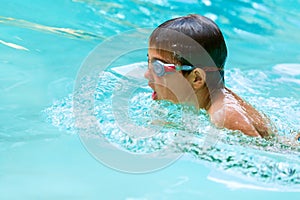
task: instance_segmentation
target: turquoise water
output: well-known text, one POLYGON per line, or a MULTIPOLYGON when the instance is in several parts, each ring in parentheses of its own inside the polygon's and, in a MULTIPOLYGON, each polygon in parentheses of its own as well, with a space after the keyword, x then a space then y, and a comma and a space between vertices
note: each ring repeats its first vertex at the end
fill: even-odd
MULTIPOLYGON (((207 151, 201 150, 202 134, 196 135, 194 144, 180 142, 177 149, 187 154, 170 166, 155 172, 140 175, 118 172, 101 164, 89 154, 74 131, 74 125, 72 119, 72 94, 77 74, 83 61, 95 47, 109 37, 135 28, 148 27, 153 28, 167 19, 191 13, 198 13, 213 18, 223 31, 230 52, 226 66, 226 84, 233 90, 271 118, 277 127, 280 135, 290 138, 300 127, 300 109, 299 96, 300 73, 299 30, 299 1, 184 1, 118 1, 109 2, 93 1, 61 1, 2 1, 0 12, 0 25, 1 29, 0 42, 0 61, 1 65, 0 82, 1 97, 0 102, 0 191, 2 199, 171 199, 209 199, 232 198, 239 199, 268 198, 277 199, 298 197, 300 173, 299 150, 276 143, 252 140, 224 132, 217 145, 207 151)), ((136 105, 143 100, 147 106, 151 105, 149 88, 142 87, 133 96, 132 105, 136 105)), ((104 91, 113 84, 102 80, 102 96, 108 95, 108 91, 104 91)), ((126 148, 137 151, 146 147, 128 142, 126 148)), ((106 76, 116 80, 123 77, 111 72, 106 76)), ((132 63, 147 61, 144 59, 131 58, 132 63)), ((120 138, 111 137, 112 141, 124 144, 120 138)))

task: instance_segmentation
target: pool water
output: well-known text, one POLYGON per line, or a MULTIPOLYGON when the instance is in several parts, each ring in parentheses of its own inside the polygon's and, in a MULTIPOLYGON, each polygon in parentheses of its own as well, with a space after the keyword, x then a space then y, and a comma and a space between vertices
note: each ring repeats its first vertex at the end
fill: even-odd
MULTIPOLYGON (((211 18, 219 25, 225 36, 229 52, 225 73, 226 85, 272 119, 282 137, 290 139, 300 128, 300 53, 298 48, 300 43, 299 1, 283 1, 279 0, 263 1, 211 1, 207 0, 199 1, 136 0, 124 1, 61 0, 57 1, 3 1, 0 11, 0 25, 1 29, 0 44, 0 61, 1 65, 0 82, 1 97, 0 102, 0 191, 2 199, 171 199, 209 199, 232 198, 239 199, 268 198, 277 199, 298 197, 300 178, 299 148, 295 146, 287 146, 280 141, 270 142, 258 139, 252 139, 227 131, 221 131, 216 145, 209 149, 203 150, 201 143, 205 137, 200 133, 194 134, 192 142, 180 142, 175 150, 185 153, 183 157, 165 168, 151 173, 141 174, 124 173, 112 169, 98 162, 87 150, 76 133, 72 111, 73 90, 77 75, 83 61, 94 48, 109 37, 137 28, 153 28, 168 19, 190 13, 202 14, 211 18)), ((100 75, 96 101, 104 100, 103 105, 109 105, 110 89, 123 76, 109 69, 104 76, 113 81, 107 82, 100 75)), ((151 90, 143 85, 132 96, 130 109, 135 111, 142 107, 149 110, 155 106, 160 107, 150 99, 151 90)), ((133 152, 146 151, 155 151, 158 147, 148 143, 135 143, 108 131, 106 134, 112 141, 133 152)), ((104 106, 98 110, 98 118, 108 122, 103 125, 102 130, 109 130, 107 126, 113 125, 114 121, 105 116, 110 108, 104 106)), ((143 125, 150 118, 142 112, 131 112, 132 120, 143 125)), ((120 66, 146 61, 146 55, 144 60, 130 57, 130 62, 112 64, 111 69, 115 69, 120 66)), ((205 128, 210 126, 205 117, 205 113, 200 113, 199 120, 205 128)), ((159 134, 153 144, 170 139, 159 134)), ((169 116, 173 120, 178 118, 169 116)))

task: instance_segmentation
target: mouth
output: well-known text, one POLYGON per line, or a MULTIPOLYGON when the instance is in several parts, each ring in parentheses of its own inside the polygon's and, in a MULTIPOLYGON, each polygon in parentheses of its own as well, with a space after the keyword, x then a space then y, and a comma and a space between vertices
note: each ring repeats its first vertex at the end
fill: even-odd
POLYGON ((153 89, 152 98, 153 100, 157 100, 158 98, 157 93, 154 88, 154 84, 150 82, 148 83, 149 87, 151 87, 153 89))
POLYGON ((158 99, 156 91, 153 91, 152 95, 152 99, 155 100, 157 100, 158 99))

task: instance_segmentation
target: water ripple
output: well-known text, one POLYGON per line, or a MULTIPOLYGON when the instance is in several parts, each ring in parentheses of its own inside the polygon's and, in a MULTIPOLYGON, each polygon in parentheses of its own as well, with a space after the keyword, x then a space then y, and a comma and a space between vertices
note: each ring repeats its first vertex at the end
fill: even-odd
POLYGON ((104 39, 104 36, 98 35, 96 35, 92 33, 81 30, 76 30, 69 28, 52 27, 27 21, 22 19, 18 19, 9 17, 0 16, 0 23, 11 26, 16 26, 21 28, 25 28, 50 33, 52 33, 71 38, 87 40, 91 40, 98 39, 96 40, 102 39, 100 40, 104 39))
POLYGON ((1 40, 0 39, 0 43, 9 47, 14 48, 19 50, 23 50, 28 51, 28 49, 27 48, 20 45, 8 42, 1 40))

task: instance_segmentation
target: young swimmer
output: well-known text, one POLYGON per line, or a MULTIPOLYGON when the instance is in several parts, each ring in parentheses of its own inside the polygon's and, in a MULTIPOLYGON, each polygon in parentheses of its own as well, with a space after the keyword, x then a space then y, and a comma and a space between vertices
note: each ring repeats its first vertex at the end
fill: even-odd
POLYGON ((148 69, 145 74, 145 78, 149 80, 149 85, 154 91, 152 97, 155 100, 167 100, 176 103, 191 103, 193 98, 196 99, 196 107, 201 108, 206 110, 210 117, 211 122, 218 127, 234 130, 239 130, 248 136, 267 137, 272 135, 272 127, 268 118, 259 112, 228 88, 224 84, 224 67, 227 54, 227 48, 222 33, 216 24, 211 20, 203 16, 194 14, 169 20, 158 26, 152 33, 149 39, 148 60, 148 69))

